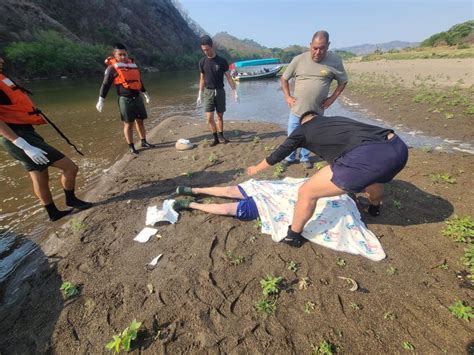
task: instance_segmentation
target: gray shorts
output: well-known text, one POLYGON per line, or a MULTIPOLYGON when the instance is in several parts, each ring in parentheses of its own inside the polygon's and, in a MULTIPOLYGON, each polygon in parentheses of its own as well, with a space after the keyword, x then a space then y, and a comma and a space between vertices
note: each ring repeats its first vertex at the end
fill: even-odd
POLYGON ((0 143, 11 157, 19 161, 27 171, 42 171, 46 169, 55 162, 65 157, 65 155, 53 147, 47 144, 39 134, 32 129, 24 130, 15 129, 15 133, 33 146, 41 149, 47 153, 46 157, 50 161, 46 164, 42 165, 34 163, 25 153, 22 149, 19 148, 6 138, 0 136, 0 143))
POLYGON ((135 119, 147 119, 147 114, 146 109, 141 95, 135 97, 131 97, 119 96, 118 103, 121 116, 121 120, 124 122, 131 123, 135 121, 135 119))
POLYGON ((205 88, 203 93, 204 105, 205 112, 213 112, 215 111, 219 113, 224 113, 226 110, 226 104, 225 89, 209 89, 205 88))

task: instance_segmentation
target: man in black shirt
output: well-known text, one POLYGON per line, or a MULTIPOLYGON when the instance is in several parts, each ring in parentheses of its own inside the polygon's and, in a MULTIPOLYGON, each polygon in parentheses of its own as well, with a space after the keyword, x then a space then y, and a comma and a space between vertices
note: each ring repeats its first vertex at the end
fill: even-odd
POLYGON ((214 139, 210 145, 213 146, 219 144, 219 138, 225 145, 228 141, 223 134, 224 127, 223 118, 226 107, 224 84, 224 74, 228 82, 232 89, 234 98, 237 103, 238 99, 235 84, 229 72, 229 66, 226 59, 219 56, 214 51, 212 39, 208 35, 201 37, 201 48, 205 55, 199 62, 200 77, 198 98, 197 99, 197 105, 201 105, 203 96, 204 96, 204 104, 206 119, 214 139), (217 123, 217 127, 214 118, 214 111, 216 111, 218 116, 217 123))
POLYGON ((340 195, 346 193, 367 192, 370 203, 369 213, 375 216, 379 215, 379 208, 383 195, 383 184, 392 180, 405 166, 408 158, 408 149, 404 142, 392 130, 366 124, 344 117, 329 117, 319 116, 314 110, 301 115, 301 126, 294 130, 286 140, 269 156, 256 166, 252 166, 247 169, 248 175, 253 175, 283 160, 286 156, 297 148, 303 147, 316 154, 329 163, 300 187, 292 223, 289 227, 287 237, 284 241, 289 244, 297 247, 301 245, 301 234, 305 225, 313 214, 318 198, 340 195))
POLYGON ((145 148, 151 148, 155 146, 146 141, 146 131, 143 120, 147 118, 147 112, 140 93, 142 93, 148 104, 150 100, 140 76, 140 72, 133 60, 128 57, 128 53, 126 48, 123 44, 117 43, 113 52, 113 56, 106 59, 107 68, 104 75, 104 79, 100 89, 100 95, 96 107, 99 112, 102 112, 106 96, 113 83, 116 87, 119 98, 119 109, 124 126, 124 133, 126 141, 129 146, 130 153, 134 155, 138 154, 133 142, 133 126, 135 125, 141 140, 141 146, 145 148))

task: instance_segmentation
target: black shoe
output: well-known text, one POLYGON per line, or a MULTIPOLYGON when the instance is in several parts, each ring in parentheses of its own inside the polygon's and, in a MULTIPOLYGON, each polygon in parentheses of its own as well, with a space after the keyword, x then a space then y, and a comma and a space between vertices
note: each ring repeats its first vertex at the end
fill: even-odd
POLYGON ((226 144, 230 142, 222 133, 219 133, 219 140, 221 143, 226 144))
POLYGON ((142 148, 154 148, 157 146, 155 145, 150 143, 146 141, 144 142, 142 142, 141 145, 142 148))
POLYGON ((63 210, 65 211, 57 210, 58 211, 51 215, 49 215, 49 220, 52 221, 56 221, 72 213, 72 209, 70 210, 63 210))
POLYGON ((288 228, 287 236, 282 240, 282 242, 291 246, 291 247, 298 248, 303 244, 303 238, 301 234, 302 233, 298 233, 291 230, 291 224, 288 228))
POLYGON ((380 215, 380 205, 373 205, 371 204, 368 208, 368 212, 371 216, 376 217, 380 215))
POLYGON ((190 208, 189 207, 189 203, 190 205, 191 201, 186 199, 181 199, 183 200, 176 200, 173 204, 173 209, 178 212, 179 211, 190 208))
POLYGON ((212 147, 213 147, 219 144, 219 141, 214 141, 210 143, 209 146, 212 147))
POLYGON ((136 156, 138 156, 139 152, 135 147, 130 147, 129 150, 130 154, 136 156))

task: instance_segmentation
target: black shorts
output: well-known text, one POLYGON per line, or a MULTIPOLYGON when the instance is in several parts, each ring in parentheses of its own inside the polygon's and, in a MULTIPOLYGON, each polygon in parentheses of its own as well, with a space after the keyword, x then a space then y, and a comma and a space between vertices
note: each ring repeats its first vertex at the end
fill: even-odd
POLYGON ((6 138, 0 136, 0 143, 11 157, 21 162, 21 163, 27 171, 42 171, 46 169, 55 162, 65 157, 65 155, 53 147, 47 144, 41 136, 37 132, 32 129, 25 130, 15 129, 15 133, 29 143, 29 144, 46 152, 46 156, 49 161, 48 163, 43 165, 34 163, 25 153, 22 149, 19 148, 6 138))
POLYGON ((355 193, 364 191, 366 187, 375 183, 387 183, 393 179, 405 166, 408 158, 408 149, 404 142, 397 135, 388 140, 364 144, 357 146, 346 152, 335 160, 331 166, 333 176, 331 180, 335 185, 346 192, 350 192, 355 193))
POLYGON ((147 119, 147 112, 141 95, 137 96, 138 97, 133 97, 119 96, 118 102, 119 104, 119 109, 121 116, 121 120, 124 122, 131 123, 135 121, 135 119, 147 119))

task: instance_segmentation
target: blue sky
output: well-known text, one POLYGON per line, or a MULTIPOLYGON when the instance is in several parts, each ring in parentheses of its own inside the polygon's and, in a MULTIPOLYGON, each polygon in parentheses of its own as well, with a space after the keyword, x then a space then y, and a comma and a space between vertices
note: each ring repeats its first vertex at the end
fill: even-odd
POLYGON ((377 44, 394 40, 412 41, 420 41, 435 33, 446 30, 454 24, 474 19, 473 2, 464 0, 331 0, 321 1, 315 0, 180 0, 189 15, 207 31, 213 35, 218 32, 225 31, 239 38, 250 38, 268 47, 285 47, 291 44, 308 45, 314 31, 325 28, 331 34, 331 48, 343 47, 367 43, 377 44))

